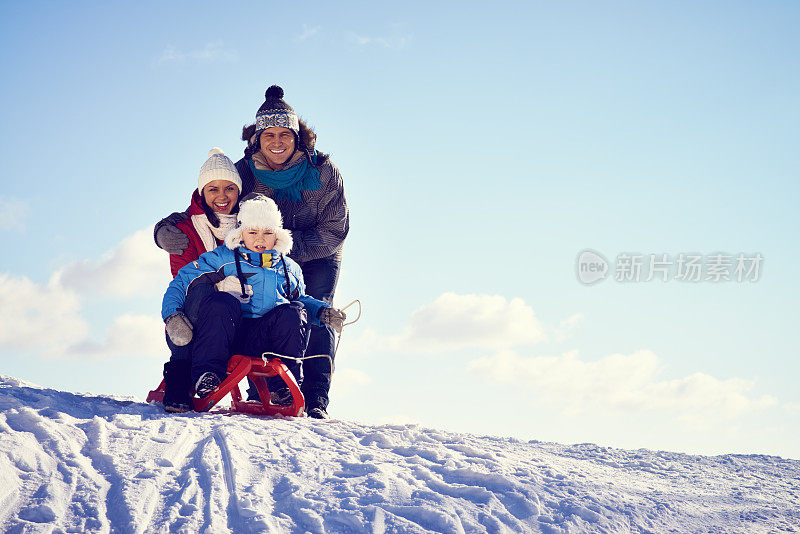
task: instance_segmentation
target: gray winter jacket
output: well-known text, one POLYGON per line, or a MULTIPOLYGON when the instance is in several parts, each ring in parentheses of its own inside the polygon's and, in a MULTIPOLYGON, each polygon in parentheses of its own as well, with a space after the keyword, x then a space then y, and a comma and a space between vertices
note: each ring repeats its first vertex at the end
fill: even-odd
MULTIPOLYGON (((242 197, 252 193, 260 193, 274 199, 283 217, 283 226, 292 232, 294 243, 289 256, 296 261, 303 262, 339 254, 349 230, 349 213, 344 192, 342 177, 334 164, 326 157, 317 167, 320 173, 320 188, 313 191, 302 191, 303 202, 275 198, 274 190, 257 180, 251 170, 247 158, 242 158, 235 164, 243 183, 242 197)), ((285 168, 300 164, 303 160, 299 160, 285 168)))

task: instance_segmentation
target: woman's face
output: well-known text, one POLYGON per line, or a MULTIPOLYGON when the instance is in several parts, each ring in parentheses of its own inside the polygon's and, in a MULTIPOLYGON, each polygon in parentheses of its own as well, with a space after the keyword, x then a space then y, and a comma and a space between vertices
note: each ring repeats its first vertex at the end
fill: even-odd
POLYGON ((260 135, 260 140, 261 152, 272 167, 283 165, 290 157, 294 153, 295 145, 295 138, 294 133, 290 129, 283 127, 272 127, 263 131, 260 135))
POLYGON ((204 199, 207 204, 214 212, 222 214, 230 214, 238 200, 239 192, 237 185, 232 182, 225 180, 214 180, 205 185, 203 189, 203 193, 204 199))
POLYGON ((276 243, 276 236, 273 231, 267 229, 245 228, 242 232, 242 239, 246 248, 254 252, 262 253, 268 250, 272 250, 276 243))

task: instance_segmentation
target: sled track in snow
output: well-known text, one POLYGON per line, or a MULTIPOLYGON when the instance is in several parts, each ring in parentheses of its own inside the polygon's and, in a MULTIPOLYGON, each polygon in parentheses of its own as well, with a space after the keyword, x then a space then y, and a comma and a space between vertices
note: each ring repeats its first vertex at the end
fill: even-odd
POLYGON ((227 516, 228 520, 227 524, 229 529, 233 532, 250 532, 239 512, 239 503, 237 499, 236 480, 236 475, 231 454, 224 431, 218 427, 214 429, 213 436, 214 442, 220 451, 222 464, 222 475, 228 495, 227 516))

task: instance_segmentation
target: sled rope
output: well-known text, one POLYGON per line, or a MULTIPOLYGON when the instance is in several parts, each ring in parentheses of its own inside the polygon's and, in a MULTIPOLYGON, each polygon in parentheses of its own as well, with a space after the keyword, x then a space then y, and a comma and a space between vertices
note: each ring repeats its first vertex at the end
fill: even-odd
MULTIPOLYGON (((296 357, 283 355, 272 352, 263 352, 261 357, 265 364, 267 364, 269 356, 292 360, 300 362, 310 359, 317 358, 328 358, 331 366, 331 373, 333 373, 335 367, 333 358, 328 354, 307 355, 302 357, 296 357)), ((362 311, 360 300, 356 299, 340 310, 343 311, 350 307, 354 304, 358 303, 358 314, 354 320, 343 324, 342 328, 354 324, 360 319, 362 311)), ((338 347, 341 340, 342 333, 340 331, 334 353, 338 352, 338 347)))
MULTIPOLYGON (((362 307, 360 301, 361 300, 356 299, 340 310, 344 311, 354 304, 358 303, 358 315, 353 321, 349 322, 343 324, 343 327, 348 326, 355 323, 360 319, 362 311, 362 307)), ((341 332, 340 337, 341 339, 341 332)), ((337 346, 338 349, 338 343, 337 346)))
MULTIPOLYGON (((330 355, 326 354, 308 355, 301 357, 296 357, 284 355, 272 352, 265 352, 260 356, 266 365, 268 361, 268 356, 277 357, 281 359, 285 359, 292 360, 300 362, 304 361, 308 359, 319 358, 328 358, 331 364, 332 372, 334 367, 333 360, 330 355)), ((338 349, 338 343, 337 346, 338 349)))

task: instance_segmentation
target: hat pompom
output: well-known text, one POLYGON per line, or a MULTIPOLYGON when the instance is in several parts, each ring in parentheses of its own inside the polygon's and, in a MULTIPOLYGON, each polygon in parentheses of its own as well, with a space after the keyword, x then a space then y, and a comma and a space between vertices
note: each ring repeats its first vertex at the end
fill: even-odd
POLYGON ((218 147, 214 147, 209 151, 208 156, 209 158, 215 155, 225 155, 224 151, 218 147))
POLYGON ((276 85, 272 85, 266 90, 265 94, 265 98, 268 99, 273 98, 282 99, 284 95, 284 91, 280 86, 276 85))

